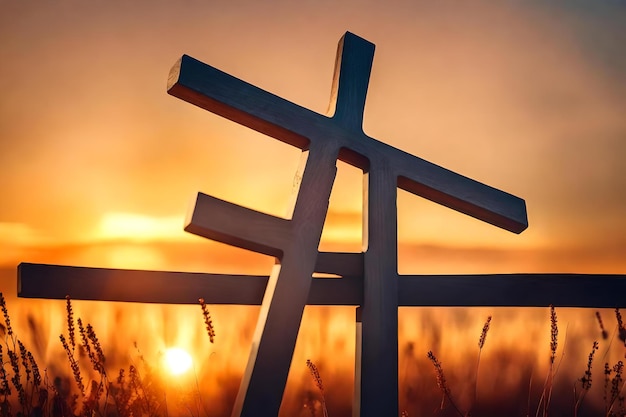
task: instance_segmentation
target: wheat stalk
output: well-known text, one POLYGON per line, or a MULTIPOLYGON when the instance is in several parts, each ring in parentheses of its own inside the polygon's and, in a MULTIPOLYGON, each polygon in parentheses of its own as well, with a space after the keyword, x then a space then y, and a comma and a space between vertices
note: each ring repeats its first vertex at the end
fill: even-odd
POLYGON ((483 327, 479 340, 478 345, 479 349, 476 367, 475 373, 474 384, 474 405, 477 401, 477 388, 479 368, 481 353, 486 341, 486 338, 489 330, 492 317, 493 316, 489 315, 486 320, 483 327))
POLYGON ((553 385, 554 371, 554 365, 558 343, 558 321, 556 311, 554 306, 550 304, 550 318, 551 330, 550 353, 550 362, 549 369, 536 412, 536 417, 539 417, 539 412, 542 408, 543 412, 542 415, 545 417, 548 415, 548 410, 551 399, 553 385))
POLYGON ((599 311, 595 311, 597 312, 595 313, 599 326, 601 330, 601 334, 603 339, 606 340, 608 337, 608 333, 605 328, 603 322, 602 318, 599 311))
POLYGON ((592 372, 591 372, 594 356, 599 347, 598 342, 594 340, 593 344, 592 349, 588 357, 587 368, 583 376, 579 380, 581 383, 581 394, 577 397, 576 392, 576 388, 574 385, 574 390, 576 401, 574 409, 574 417, 578 416, 578 410, 585 396, 591 387, 592 383, 592 372))
POLYGON ((199 302, 201 307, 208 336, 210 340, 210 343, 214 343, 215 331, 211 317, 204 299, 199 297, 199 302))
POLYGON ((324 388, 322 380, 317 366, 309 359, 307 359, 306 364, 308 368, 321 395, 321 400, 320 400, 322 408, 323 416, 328 417, 328 413, 324 393, 324 388))
POLYGON ((5 322, 5 327, 7 335, 8 335, 11 339, 13 335, 13 331, 12 329, 9 315, 5 299, 1 291, 0 294, 0 307, 2 310, 5 322))
POLYGON ((456 411, 461 417, 465 416, 456 405, 453 400, 451 396, 451 392, 446 380, 442 366, 440 361, 436 357, 432 351, 427 352, 427 356, 432 363, 435 369, 437 384, 440 389, 442 393, 442 400, 439 408, 443 411, 445 403, 446 397, 450 403, 456 411))
MULTIPOLYGON (((611 380, 611 390, 610 392, 611 396, 607 408, 606 417, 620 416, 624 416, 624 397, 620 395, 623 390, 625 385, 622 376, 624 367, 624 363, 620 359, 615 366, 614 364, 612 371, 616 374, 611 380), (620 400, 618 402, 622 409, 620 413, 616 415, 612 411, 615 404, 616 400, 620 400)), ((606 373, 606 368, 608 368, 608 363, 605 368, 605 375, 606 373)))

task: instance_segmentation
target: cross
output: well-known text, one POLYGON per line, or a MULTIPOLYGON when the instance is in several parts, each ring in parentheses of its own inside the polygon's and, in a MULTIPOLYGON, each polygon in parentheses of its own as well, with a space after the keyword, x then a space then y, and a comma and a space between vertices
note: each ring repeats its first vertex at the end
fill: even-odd
POLYGON ((184 54, 169 73, 168 92, 172 95, 303 150, 302 164, 296 175, 297 194, 287 218, 268 215, 200 193, 184 230, 210 239, 275 257, 277 261, 269 277, 84 268, 22 263, 18 269, 18 294, 23 297, 62 298, 68 293, 77 299, 178 303, 195 303, 200 293, 208 303, 261 305, 250 356, 233 409, 233 416, 277 416, 303 312, 306 304, 357 305, 357 350, 353 416, 398 415, 398 306, 538 306, 623 307, 626 282, 623 276, 563 274, 544 275, 399 276, 397 272, 397 187, 514 233, 520 233, 528 226, 524 200, 403 152, 366 135, 361 127, 375 45, 348 32, 339 42, 331 99, 332 117, 323 116, 260 89, 184 54), (335 174, 337 158, 364 171, 363 253, 317 253, 335 174), (312 278, 314 272, 333 273, 342 278, 312 278))

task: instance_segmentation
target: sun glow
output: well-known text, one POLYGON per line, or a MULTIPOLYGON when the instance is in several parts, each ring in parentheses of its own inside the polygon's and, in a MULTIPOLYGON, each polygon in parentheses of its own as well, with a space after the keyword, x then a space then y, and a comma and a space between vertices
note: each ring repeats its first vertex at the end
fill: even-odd
POLYGON ((165 353, 164 362, 165 367, 171 374, 176 375, 180 375, 186 372, 191 368, 192 364, 192 358, 190 354, 183 349, 174 347, 176 348, 168 348, 165 353))
POLYGON ((139 214, 125 213, 106 213, 102 218, 99 227, 98 234, 101 238, 108 239, 126 239, 142 241, 164 239, 170 240, 174 239, 178 240, 183 239, 188 236, 183 230, 183 221, 181 216, 161 217, 153 217, 139 214))

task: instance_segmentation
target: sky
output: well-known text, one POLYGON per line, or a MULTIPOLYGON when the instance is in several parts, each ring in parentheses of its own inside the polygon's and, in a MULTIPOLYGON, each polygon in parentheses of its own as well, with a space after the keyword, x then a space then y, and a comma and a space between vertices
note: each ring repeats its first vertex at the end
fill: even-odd
MULTIPOLYGON (((269 273, 273 259, 188 235, 182 228, 195 193, 201 192, 271 214, 285 215, 301 151, 225 120, 166 94, 168 71, 184 53, 313 111, 326 114, 338 40, 347 30, 377 44, 364 116, 364 130, 368 135, 424 159, 525 199, 530 227, 518 236, 403 192, 398 192, 400 273, 484 273, 539 272, 626 273, 626 24, 626 3, 620 0, 586 1, 579 0, 466 2, 413 0, 367 1, 345 0, 287 1, 73 1, 45 2, 0 0, 0 245, 0 292, 15 296, 16 266, 22 261, 84 266, 240 273, 269 273)), ((361 248, 362 173, 340 162, 320 249, 358 252, 361 248)), ((424 340, 448 358, 459 354, 459 339, 482 327, 484 309, 469 317, 455 308, 419 316, 402 312, 400 335, 405 340, 424 340), (442 319, 447 326, 439 328, 434 319, 442 319)), ((307 335, 293 359, 302 363, 316 351, 350 351, 346 338, 353 330, 353 310, 305 317, 307 335)), ((255 319, 255 312, 213 309, 221 347, 242 371, 255 319)), ((543 310, 524 316, 504 312, 493 321, 499 345, 520 350, 519 329, 523 328, 530 344, 549 335, 543 310), (529 328, 529 316, 542 325, 529 328)), ((128 333, 157 331, 165 340, 188 337, 178 333, 178 322, 190 320, 188 310, 160 310, 150 307, 123 316, 128 333)), ((63 306, 21 300, 11 306, 25 324, 26 311, 43 311, 37 324, 63 328, 63 306)), ((120 340, 118 305, 104 315, 100 304, 92 309, 112 340, 120 340)), ((597 324, 592 320, 571 320, 570 333, 592 336, 597 324)), ((352 361, 339 354, 336 367, 349 376, 352 361)), ((570 344, 584 363, 588 351, 570 344)), ((57 346, 56 329, 44 333, 57 346)), ((216 362, 227 369, 232 362, 216 362)))
MULTIPOLYGON (((368 135, 439 165, 525 199, 530 227, 518 236, 402 192, 398 196, 400 272, 626 272, 626 116, 626 26, 626 5, 622 1, 489 2, 367 1, 181 2, 83 2, 33 3, 2 0, 0 6, 0 54, 3 63, 0 80, 0 266, 12 268, 22 261, 79 265, 243 272, 267 270, 270 260, 183 233, 184 217, 197 191, 280 216, 285 212, 300 151, 220 118, 166 94, 168 70, 183 53, 321 114, 327 110, 337 42, 346 30, 377 44, 363 126, 368 135)), ((327 250, 360 250, 361 174, 354 168, 341 164, 321 247, 327 250)))

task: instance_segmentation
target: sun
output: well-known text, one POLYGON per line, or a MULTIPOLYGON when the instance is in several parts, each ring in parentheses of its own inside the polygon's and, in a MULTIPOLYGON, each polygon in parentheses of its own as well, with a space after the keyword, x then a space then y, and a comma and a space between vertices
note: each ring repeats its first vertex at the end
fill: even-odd
POLYGON ((175 347, 173 348, 169 348, 165 351, 164 364, 166 368, 171 374, 176 375, 180 375, 184 373, 190 369, 192 365, 192 358, 190 354, 185 350, 180 348, 175 347))

